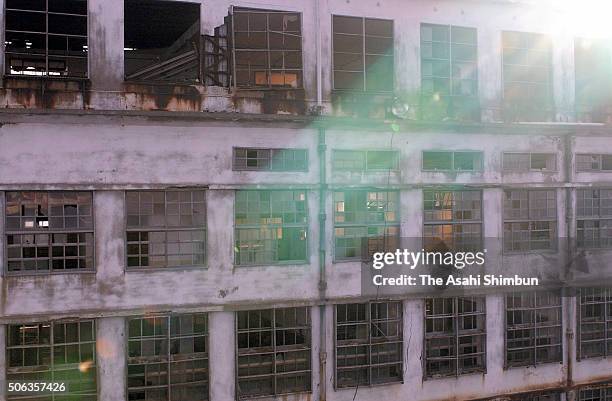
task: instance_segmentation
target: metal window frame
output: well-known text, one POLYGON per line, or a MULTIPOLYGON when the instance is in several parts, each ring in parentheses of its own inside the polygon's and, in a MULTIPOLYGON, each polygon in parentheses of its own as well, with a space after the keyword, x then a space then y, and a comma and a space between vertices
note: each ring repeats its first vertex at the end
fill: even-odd
POLYGON ((517 152, 512 151, 508 152, 502 152, 502 172, 512 172, 519 173, 532 172, 551 173, 559 172, 556 153, 546 152, 517 152), (526 155, 529 159, 529 165, 522 168, 513 169, 506 165, 505 161, 506 155, 526 155), (545 155, 553 158, 554 169, 536 169, 532 168, 533 159, 533 155, 545 155))
MULTIPOLYGON (((261 309, 238 311, 234 313, 235 331, 234 329, 235 353, 235 394, 236 400, 243 400, 276 397, 292 394, 308 394, 312 393, 313 384, 312 381, 312 351, 313 347, 312 340, 312 317, 310 307, 306 306, 298 307, 279 308, 261 309), (277 363, 276 356, 277 352, 276 335, 277 329, 276 324, 276 312, 287 309, 304 309, 306 313, 308 323, 307 330, 308 330, 307 343, 303 347, 294 349, 298 351, 306 352, 309 358, 309 370, 286 372, 277 372, 277 363), (273 394, 260 395, 250 396, 252 395, 240 396, 239 376, 239 356, 254 355, 266 354, 273 355, 273 373, 254 376, 268 376, 272 378, 274 383, 274 389, 273 394), (240 354, 238 339, 240 333, 238 312, 254 312, 256 311, 271 311, 272 319, 270 330, 271 334, 272 350, 267 352, 247 353, 240 354), (310 390, 305 391, 291 392, 277 392, 277 378, 289 373, 294 374, 298 373, 307 375, 310 390)), ((241 331, 249 333, 256 332, 262 332, 261 328, 255 329, 246 328, 241 331)), ((278 328, 278 330, 289 329, 303 328, 303 326, 289 327, 278 328)), ((253 374, 246 377, 249 378, 253 377, 253 374)))
MULTIPOLYGON (((597 191, 599 202, 596 215, 584 216, 580 215, 578 211, 578 206, 576 205, 576 241, 578 249, 608 249, 612 247, 612 238, 609 246, 601 246, 601 233, 602 227, 597 228, 599 244, 598 246, 587 246, 584 244, 580 245, 578 233, 585 230, 578 227, 578 222, 609 221, 612 225, 612 215, 608 216, 603 216, 601 212, 601 191, 612 191, 612 188, 603 187, 601 188, 577 189, 576 192, 576 204, 581 193, 588 191, 597 191)), ((611 196, 609 200, 612 200, 611 196)), ((594 199, 593 197, 588 199, 594 199)))
POLYGON ((560 291, 554 290, 549 290, 539 291, 515 291, 504 295, 504 370, 516 368, 535 367, 542 365, 556 363, 563 364, 563 312, 564 308, 560 291), (508 311, 535 311, 545 309, 558 309, 559 320, 556 324, 548 325, 542 325, 546 328, 558 328, 560 343, 552 345, 559 348, 559 361, 538 361, 537 356, 537 351, 539 348, 552 347, 550 345, 540 346, 536 343, 538 327, 543 327, 538 325, 536 313, 533 313, 533 319, 528 326, 522 327, 523 330, 533 330, 533 347, 523 347, 521 348, 533 349, 533 360, 518 364, 510 364, 508 360, 508 335, 510 328, 508 320, 508 311), (533 297, 533 307, 528 307, 522 306, 509 309, 508 298, 513 294, 520 294, 522 296, 528 295, 533 297), (559 300, 559 305, 538 306, 537 299, 543 294, 554 294, 559 300))
MULTIPOLYGON (((448 54, 449 78, 440 77, 433 75, 428 79, 434 80, 437 79, 448 79, 449 87, 449 94, 440 96, 448 96, 452 98, 478 98, 479 94, 478 45, 477 28, 473 27, 461 26, 450 24, 420 23, 420 51, 425 43, 447 43, 449 52, 448 54), (469 63, 474 67, 475 73, 474 79, 463 79, 459 78, 455 79, 453 76, 453 66, 456 64, 469 64, 465 61, 459 62, 453 61, 453 51, 452 53, 453 44, 464 45, 473 47, 475 51, 475 60, 469 63), (433 40, 429 41, 424 41, 422 34, 423 27, 444 27, 448 28, 449 36, 449 42, 442 42, 433 40), (476 41, 472 44, 457 42, 453 42, 453 28, 468 29, 473 30, 476 35, 476 41), (453 91, 455 81, 469 81, 475 83, 475 95, 470 95, 453 94, 453 91)), ((422 89, 423 85, 423 81, 426 79, 423 75, 422 66, 423 61, 431 60, 440 61, 446 61, 446 59, 441 59, 432 57, 424 58, 421 50, 420 54, 421 70, 420 76, 422 89)))
MULTIPOLYGON (((396 59, 395 52, 395 21, 396 20, 376 17, 368 17, 340 14, 331 14, 331 38, 330 42, 331 58, 331 85, 332 91, 343 92, 351 92, 388 95, 394 92, 396 87, 396 72, 395 63, 396 59), (334 17, 339 17, 359 19, 361 20, 362 28, 360 36, 363 40, 362 53, 363 71, 360 72, 363 74, 363 85, 361 89, 351 88, 336 88, 335 83, 335 73, 336 69, 334 63, 334 56, 335 52, 333 38, 335 33, 334 24, 334 17), (393 51, 391 55, 381 55, 369 53, 366 53, 366 37, 365 26, 366 20, 371 20, 391 22, 393 35, 390 39, 391 39, 394 45, 392 49, 393 51), (367 90, 366 61, 367 55, 389 57, 392 59, 392 89, 388 90, 367 90)), ((389 38, 385 36, 376 36, 378 37, 389 38)), ((347 52, 338 52, 342 54, 347 52)), ((352 35, 357 36, 357 34, 352 35)), ((341 71, 345 70, 337 70, 341 71)))
POLYGON ((577 392, 576 397, 576 401, 612 401, 612 384, 608 383, 598 385, 591 385, 580 388, 577 392), (593 392, 598 392, 593 396, 597 397, 592 399, 590 395, 589 398, 585 398, 586 396, 584 393, 588 391, 593 392))
MULTIPOLYGON (((172 401, 172 396, 171 391, 172 385, 171 378, 172 372, 171 368, 172 364, 170 341, 173 338, 171 334, 171 321, 173 317, 179 317, 185 315, 204 315, 206 322, 206 331, 203 335, 205 338, 206 350, 205 356, 197 359, 201 360, 205 359, 207 364, 207 378, 206 385, 208 389, 207 401, 211 401, 210 360, 210 321, 208 312, 191 312, 187 313, 169 312, 164 313, 154 313, 142 315, 137 315, 129 316, 124 319, 125 335, 124 347, 125 357, 125 391, 126 397, 128 397, 130 388, 127 379, 129 375, 129 344, 130 340, 129 331, 129 325, 131 320, 142 320, 158 318, 167 318, 167 334, 165 338, 168 342, 166 357, 167 371, 168 382, 164 385, 146 386, 137 388, 145 390, 150 387, 157 388, 168 388, 168 397, 167 401, 172 401)), ((181 335, 177 338, 194 337, 193 333, 188 336, 181 335)), ((143 336, 139 336, 139 341, 142 341, 143 336)), ((201 353, 193 353, 192 355, 201 353)), ((162 361, 159 363, 165 363, 162 361)))
POLYGON ((233 258, 233 264, 234 268, 262 266, 275 266, 298 265, 306 265, 310 263, 310 253, 309 251, 311 243, 310 238, 310 221, 309 198, 307 189, 241 189, 234 191, 233 210, 233 243, 234 247, 233 258), (236 248, 237 232, 240 229, 257 229, 265 226, 270 229, 275 228, 303 228, 306 234, 305 247, 305 260, 275 261, 271 261, 263 263, 249 263, 242 264, 238 263, 236 248), (303 223, 283 223, 279 225, 247 224, 240 225, 236 223, 236 192, 293 192, 303 192, 305 196, 305 210, 307 222, 303 223))
POLYGON ((577 343, 576 356, 578 361, 586 359, 599 358, 609 358, 612 354, 612 345, 609 350, 608 343, 612 344, 612 336, 608 334, 612 332, 612 288, 580 288, 577 294, 577 326, 576 330, 577 334, 577 343), (582 326, 583 320, 582 307, 588 305, 602 305, 604 321, 588 322, 589 323, 599 323, 603 324, 603 335, 601 340, 583 340, 582 335, 582 326), (586 356, 582 349, 584 342, 595 343, 599 342, 603 343, 603 355, 586 356), (583 298, 583 292, 590 291, 591 297, 595 295, 595 291, 602 291, 598 294, 605 299, 598 301, 593 300, 585 302, 583 298))
POLYGON ((483 375, 487 373, 487 346, 486 297, 482 296, 466 297, 434 298, 426 298, 423 310, 423 319, 424 323, 423 330, 423 355, 422 362, 423 380, 428 380, 477 374, 483 375), (428 360, 427 353, 427 340, 434 338, 455 338, 455 356, 451 358, 447 358, 437 357, 441 359, 455 360, 455 370, 454 374, 428 374, 427 369, 427 364, 428 360), (453 313, 451 317, 453 320, 453 334, 449 335, 443 335, 427 333, 427 321, 442 317, 450 317, 446 315, 437 315, 427 316, 427 312, 426 303, 428 299, 451 299, 453 302, 453 313), (483 337, 483 351, 472 355, 482 357, 483 365, 480 369, 476 369, 468 372, 460 372, 459 364, 460 356, 466 356, 459 353, 460 344, 459 337, 483 337), (459 329, 459 319, 465 316, 484 316, 483 325, 480 331, 472 330, 467 334, 462 335, 459 329), (480 311, 459 314, 459 301, 472 300, 476 302, 480 301, 483 309, 480 311))
POLYGON ((405 374, 404 351, 404 333, 403 320, 404 316, 403 303, 401 300, 384 300, 378 299, 376 300, 356 303, 338 304, 333 305, 333 341, 334 353, 333 382, 334 390, 338 390, 365 387, 374 387, 400 384, 404 383, 405 374), (366 320, 364 321, 346 323, 345 325, 366 324, 368 328, 367 333, 367 343, 362 343, 367 349, 367 356, 368 362, 367 366, 360 366, 368 369, 368 379, 369 383, 367 385, 347 386, 338 386, 338 341, 337 337, 338 329, 338 317, 337 308, 341 305, 365 305, 366 313, 366 320), (386 321, 393 321, 397 320, 399 322, 398 326, 399 332, 398 334, 399 340, 395 340, 382 342, 373 342, 371 329, 373 322, 371 314, 371 308, 373 304, 398 304, 399 315, 397 319, 383 319, 386 321), (399 362, 388 362, 381 364, 373 364, 371 360, 371 351, 372 345, 387 344, 396 344, 397 342, 402 346, 399 355, 399 362), (381 383, 372 383, 372 368, 375 366, 389 366, 396 365, 399 363, 401 367, 401 375, 400 380, 381 383))
MULTIPOLYGON (((62 346, 88 344, 92 344, 93 359, 91 368, 97 373, 92 376, 97 389, 99 382, 97 372, 98 367, 97 362, 97 335, 96 331, 97 323, 96 319, 67 318, 69 319, 64 319, 41 321, 26 323, 6 324, 4 330, 6 339, 7 339, 5 348, 6 366, 5 379, 8 379, 9 370, 14 369, 22 369, 25 367, 15 367, 13 368, 9 366, 10 360, 9 354, 12 349, 16 349, 49 348, 50 357, 50 363, 45 371, 51 373, 51 380, 46 380, 52 382, 56 372, 54 358, 55 360, 54 350, 55 346, 62 346), (16 346, 8 346, 9 326, 38 325, 43 325, 49 323, 49 344, 32 344, 16 346), (92 322, 92 341, 78 341, 77 343, 67 342, 55 345, 54 326, 69 323, 78 323, 79 339, 80 340, 80 322, 92 322)), ((57 396, 55 392, 50 394, 51 400, 53 400, 57 397, 62 399, 71 394, 70 392, 61 392, 57 396)), ((23 395, 16 394, 12 395, 9 393, 6 400, 13 400, 17 401, 22 399, 23 395)), ((98 399, 97 391, 93 394, 85 394, 85 396, 90 397, 94 400, 98 399)), ((37 399, 40 395, 31 395, 23 400, 26 401, 37 399)), ((66 387, 67 391, 70 387, 67 383, 66 387)), ((77 363, 77 369, 81 362, 77 363)), ((36 366, 46 366, 44 365, 33 365, 36 366)), ((69 366, 75 364, 65 364, 69 366)))
POLYGON ((577 173, 584 172, 611 173, 612 169, 603 169, 603 158, 604 156, 612 158, 612 154, 600 153, 575 153, 576 160, 575 167, 577 173), (596 157, 598 164, 598 168, 594 169, 580 169, 577 162, 577 158, 581 156, 586 157, 596 157))
MULTIPOLYGON (((53 80, 81 80, 86 81, 90 79, 90 69, 91 67, 89 57, 90 42, 89 38, 90 34, 90 15, 89 0, 83 0, 86 2, 87 12, 85 15, 57 12, 50 12, 54 15, 59 15, 79 17, 85 17, 86 21, 86 35, 62 34, 57 34, 49 33, 49 0, 45 0, 45 11, 41 11, 7 8, 5 0, 3 3, 3 36, 6 40, 7 24, 7 11, 30 12, 40 14, 45 13, 45 32, 23 31, 14 31, 17 32, 28 33, 45 36, 45 71, 43 75, 11 74, 7 69, 11 67, 8 59, 9 55, 14 53, 5 51, 4 57, 4 69, 1 76, 5 78, 23 78, 53 80), (76 58, 86 60, 86 65, 85 76, 61 76, 49 75, 49 36, 71 37, 86 38, 87 51, 85 57, 65 56, 52 56, 57 58, 64 59, 76 58)), ((32 55, 28 53, 15 53, 26 57, 32 55)))
POLYGON ((233 171, 248 171, 271 172, 309 172, 309 153, 307 148, 276 148, 254 147, 246 147, 234 146, 232 149, 232 167, 233 171), (247 166, 243 168, 236 166, 237 151, 243 149, 246 151, 255 150, 255 151, 264 150, 268 150, 270 153, 268 168, 264 168, 254 167, 250 168, 247 166), (284 152, 282 151, 304 152, 305 159, 303 169, 299 168, 292 168, 290 169, 285 166, 281 169, 274 169, 272 161, 275 152, 284 152))
MULTIPOLYGON (((399 190, 391 189, 361 188, 340 188, 332 191, 333 228, 334 232, 333 237, 333 263, 349 262, 354 261, 363 260, 364 255, 360 255, 355 257, 346 258, 339 258, 336 245, 336 228, 358 228, 362 227, 369 228, 373 227, 382 228, 385 230, 388 228, 397 228, 398 233, 397 238, 400 239, 401 233, 400 214, 401 210, 400 199, 401 192, 399 190), (396 192, 397 196, 396 202, 397 206, 395 210, 396 220, 393 222, 387 222, 375 223, 366 221, 354 223, 336 223, 336 205, 335 197, 337 193, 349 193, 351 192, 366 192, 366 202, 367 200, 367 193, 383 193, 387 194, 396 192)), ((387 196, 387 203, 389 202, 388 195, 387 196)), ((362 237, 362 242, 364 238, 370 238, 368 237, 362 237)), ((384 238, 387 238, 386 234, 384 238)))
MULTIPOLYGON (((2 273, 7 276, 37 276, 69 274, 87 274, 96 273, 96 228, 94 191, 86 190, 32 190, 25 190, 21 191, 4 191, 4 224, 5 228, 3 245, 4 249, 4 260, 5 266, 2 273), (13 231, 6 229, 7 225, 7 215, 6 211, 7 205, 7 193, 22 193, 24 192, 35 193, 58 193, 73 192, 77 193, 81 192, 91 194, 91 208, 92 228, 87 230, 77 229, 49 230, 45 232, 40 230, 22 230, 13 231), (49 270, 21 271, 9 271, 8 266, 8 243, 7 239, 8 235, 49 235, 49 270), (52 268, 52 241, 51 239, 53 234, 92 234, 92 257, 92 267, 85 269, 70 269, 56 270, 52 268)), ((59 259, 65 260, 63 257, 59 259)))
MULTIPOLYGON (((208 244, 208 229, 207 225, 208 213, 208 204, 207 187, 189 187, 187 188, 141 189, 129 190, 123 192, 124 198, 123 203, 125 208, 124 219, 124 250, 125 254, 124 258, 125 268, 127 272, 133 271, 137 272, 150 271, 170 270, 193 269, 208 269, 208 257, 209 253, 208 244), (202 227, 184 227, 178 226, 169 229, 167 226, 161 227, 137 227, 129 228, 127 222, 128 218, 127 207, 127 196, 128 192, 142 193, 145 192, 160 192, 164 193, 164 204, 166 208, 167 202, 167 192, 194 192, 199 191, 204 192, 204 206, 206 214, 206 224, 202 227), (186 231, 195 232, 203 230, 204 238, 204 263, 201 265, 167 266, 167 261, 168 256, 166 251, 165 257, 166 266, 162 267, 139 266, 135 267, 128 267, 128 232, 135 232, 139 233, 144 232, 163 232, 167 234, 169 232, 179 232, 186 231)), ((166 209, 164 215, 166 217, 166 209)))
POLYGON ((364 173, 387 172, 400 172, 400 150, 395 148, 391 149, 368 149, 333 149, 331 156, 331 164, 334 171, 341 172, 360 172, 364 173), (358 170, 350 168, 339 168, 335 166, 336 156, 340 153, 358 153, 363 155, 364 164, 362 168, 358 170), (374 152, 384 152, 391 153, 393 167, 389 168, 370 168, 368 164, 368 155, 374 152))
POLYGON ((473 173, 478 173, 484 171, 484 152, 480 150, 436 150, 432 149, 428 150, 421 150, 421 172, 450 172, 473 173), (446 153, 451 154, 451 169, 425 169, 425 153, 446 153), (455 168, 455 154, 462 154, 465 153, 478 154, 480 158, 477 168, 469 170, 459 169, 455 168))

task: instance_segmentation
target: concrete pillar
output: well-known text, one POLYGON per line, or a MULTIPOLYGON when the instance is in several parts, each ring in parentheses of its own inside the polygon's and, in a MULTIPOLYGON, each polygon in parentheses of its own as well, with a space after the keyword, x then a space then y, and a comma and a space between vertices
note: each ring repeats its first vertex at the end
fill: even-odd
POLYGON ((6 337, 7 327, 6 325, 0 325, 0 401, 5 401, 6 387, 6 380, 5 382, 7 365, 6 358, 6 351, 7 341, 6 337))
POLYGON ((126 354, 126 326, 125 319, 120 317, 113 317, 111 318, 100 318, 96 320, 97 358, 99 401, 114 401, 127 399, 126 388, 127 373, 126 354))
MULTIPOLYGON (((311 316, 311 363, 312 371, 311 375, 312 391, 312 400, 319 400, 320 398, 321 387, 320 378, 320 361, 322 324, 320 310, 319 306, 309 307, 311 316)), ((326 350, 327 354, 326 363, 326 370, 334 367, 330 364, 330 354, 329 350, 326 350)), ((330 334, 324 331, 325 336, 330 334)))
POLYGON ((503 381, 505 358, 505 300, 503 294, 489 295, 486 298, 486 327, 487 333, 486 354, 487 376, 491 382, 503 381))
POLYGON ((575 86, 574 88, 575 76, 574 47, 574 36, 570 33, 563 32, 558 35, 554 35, 552 60, 553 94, 556 113, 556 121, 565 122, 571 122, 575 121, 575 86))
POLYGON ((485 264, 486 272, 492 274, 501 273, 502 269, 503 255, 503 201, 504 191, 500 188, 488 188, 483 190, 482 198, 483 200, 482 210, 483 216, 483 230, 484 248, 487 250, 485 258, 485 264))
MULTIPOLYGON (((5 224, 5 192, 0 191, 0 244, 3 244, 6 240, 4 222, 5 224)), ((0 246, 0 292, 4 290, 3 281, 3 277, 7 268, 5 261, 5 257, 4 252, 5 246, 0 246)), ((3 315, 3 304, 0 303, 0 315, 3 315)))
POLYGON ((424 312, 425 304, 424 299, 415 299, 403 301, 404 313, 403 319, 404 323, 403 341, 404 343, 404 386, 409 392, 422 387, 423 373, 424 375, 422 362, 425 357, 424 342, 424 312))
POLYGON ((209 354, 210 378, 210 396, 211 400, 220 401, 234 401, 236 393, 235 382, 236 362, 235 325, 235 314, 232 312, 211 312, 209 315, 209 354))
POLYGON ((121 89, 124 79, 124 0, 89 0, 89 75, 92 89, 99 91, 113 91, 121 89))
POLYGON ((234 220, 234 202, 235 194, 233 190, 209 190, 207 193, 207 265, 210 270, 216 269, 226 271, 232 271, 234 260, 234 233, 232 229, 234 220))
POLYGON ((338 397, 334 397, 335 393, 335 326, 334 328, 335 323, 334 304, 329 304, 325 306, 325 323, 326 337, 327 367, 325 374, 326 386, 326 391, 325 400, 333 400, 338 397))
POLYGON ((100 283, 116 284, 117 280, 122 280, 125 273, 126 260, 124 239, 125 237, 125 191, 94 191, 95 253, 96 277, 100 283))

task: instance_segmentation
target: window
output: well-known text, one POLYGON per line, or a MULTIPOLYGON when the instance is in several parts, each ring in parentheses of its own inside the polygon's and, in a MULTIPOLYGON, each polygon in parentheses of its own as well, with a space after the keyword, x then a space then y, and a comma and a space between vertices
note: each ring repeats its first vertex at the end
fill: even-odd
POLYGON ((425 171, 482 171, 483 167, 483 153, 481 152, 460 151, 456 152, 448 151, 422 151, 422 170, 425 171))
POLYGON ((53 1, 43 0, 6 0, 5 9, 5 38, 6 74, 11 75, 74 78, 86 78, 88 73, 88 65, 87 61, 88 51, 88 9, 87 0, 57 0, 53 1))
POLYGON ((287 263, 302 263, 307 261, 308 204, 305 190, 251 191, 245 190, 236 192, 235 205, 235 264, 240 265, 272 264, 287 263))
POLYGON ((423 94, 437 94, 441 96, 477 96, 478 89, 477 46, 477 30, 472 28, 442 25, 421 24, 421 82, 423 94))
POLYGON ((612 290, 599 288, 582 288, 578 293, 579 299, 578 332, 579 349, 578 352, 580 358, 605 357, 612 355, 612 290))
POLYGON ((599 387, 584 389, 580 390, 578 396, 578 401, 612 401, 612 387, 604 386, 606 387, 599 387))
POLYGON ((246 311, 237 312, 237 390, 239 399, 249 399, 262 396, 276 396, 285 394, 311 392, 311 325, 309 309, 305 307, 246 311))
POLYGON ((547 392, 545 393, 539 393, 536 395, 520 395, 516 397, 511 398, 511 401, 561 401, 561 392, 547 392))
POLYGON ((124 46, 125 76, 127 81, 155 81, 183 83, 194 83, 200 81, 200 5, 183 1, 155 0, 125 0, 124 46))
POLYGON ((234 170, 272 171, 308 171, 308 151, 305 149, 291 149, 269 148, 233 148, 234 170))
POLYGON ((7 325, 7 381, 18 382, 61 382, 65 383, 66 392, 56 393, 34 394, 27 396, 23 394, 8 393, 7 400, 33 401, 41 399, 50 400, 81 399, 97 400, 96 367, 96 341, 95 322, 91 320, 79 320, 17 324, 7 325))
POLYGON ((513 251, 550 250, 556 247, 557 202, 555 190, 506 190, 504 202, 504 251, 513 251))
POLYGON ((606 154, 580 154, 576 156, 576 169, 578 172, 595 171, 612 171, 612 155, 606 154))
POLYGON ((303 87, 302 74, 302 55, 301 14, 294 12, 260 10, 234 7, 233 12, 233 39, 236 85, 240 87, 297 88, 303 87))
POLYGON ((576 39, 574 44, 575 60, 575 85, 576 107, 579 121, 586 122, 607 122, 612 104, 609 92, 612 85, 612 80, 609 73, 612 68, 612 57, 609 44, 602 40, 580 39, 576 39))
POLYGON ((372 303, 336 305, 335 316, 335 333, 336 337, 335 352, 336 363, 335 382, 337 388, 355 387, 402 382, 403 378, 402 302, 370 302, 372 303))
POLYGON ((334 15, 332 20, 333 40, 333 85, 336 90, 370 91, 377 92, 389 92, 393 90, 394 78, 394 29, 392 20, 341 16, 334 15))
POLYGON ((513 293, 506 296, 506 367, 535 365, 552 362, 560 362, 562 358, 562 351, 561 298, 558 292, 530 292, 526 293, 513 293))
POLYGON ((134 401, 142 400, 171 401, 203 401, 209 398, 208 325, 206 314, 175 314, 128 318, 128 333, 127 383, 128 399, 134 401))
POLYGON ((548 121, 553 114, 552 89, 552 45, 549 37, 541 34, 505 31, 502 35, 503 49, 503 93, 506 110, 514 120, 527 121, 548 121))
POLYGON ((385 251, 395 251, 399 245, 399 192, 393 191, 346 190, 334 192, 334 226, 335 248, 335 260, 350 260, 369 259, 374 252, 385 251))
POLYGON ((467 298, 426 298, 425 331, 425 345, 426 349, 425 370, 425 377, 430 378, 448 376, 458 376, 464 374, 479 372, 485 372, 486 362, 486 324, 485 297, 471 297, 467 298))
POLYGON ((424 241, 427 248, 433 246, 437 248, 443 244, 447 249, 468 251, 473 250, 479 250, 482 246, 482 191, 441 191, 425 190, 424 195, 424 241))
POLYGON ((6 192, 7 264, 8 273, 31 273, 94 270, 94 257, 92 196, 91 192, 6 192))
POLYGON ((332 156, 333 169, 337 171, 374 172, 372 171, 395 171, 399 170, 399 151, 393 150, 334 150, 332 156))
POLYGON ((126 192, 127 212, 127 268, 161 268, 187 266, 204 266, 206 254, 206 209, 205 192, 201 190, 169 190, 165 191, 130 191, 126 192))
POLYGON ((612 247, 612 189, 581 189, 576 191, 577 205, 577 246, 584 248, 607 248, 612 247))
POLYGON ((510 172, 526 172, 533 171, 552 172, 557 170, 556 165, 556 155, 551 153, 519 153, 503 152, 503 170, 510 172))

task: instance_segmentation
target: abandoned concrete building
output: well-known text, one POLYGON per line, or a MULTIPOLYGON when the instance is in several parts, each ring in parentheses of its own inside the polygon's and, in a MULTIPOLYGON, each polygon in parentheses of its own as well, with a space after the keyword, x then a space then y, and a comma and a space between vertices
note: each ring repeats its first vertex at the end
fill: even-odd
POLYGON ((275 400, 360 401, 383 400, 612 401, 612 54, 605 35, 593 24, 567 24, 575 16, 545 0, 2 0, 0 70, 0 400, 111 401, 275 400), (371 296, 363 291, 360 272, 373 251, 396 248, 403 238, 444 241, 452 249, 472 248, 486 239, 500 239, 500 247, 489 249, 486 266, 531 266, 559 285, 537 291, 473 290, 456 296, 434 296, 409 290, 395 296, 371 296), (17 392, 15 385, 34 382, 65 383, 66 389, 51 393, 17 392))

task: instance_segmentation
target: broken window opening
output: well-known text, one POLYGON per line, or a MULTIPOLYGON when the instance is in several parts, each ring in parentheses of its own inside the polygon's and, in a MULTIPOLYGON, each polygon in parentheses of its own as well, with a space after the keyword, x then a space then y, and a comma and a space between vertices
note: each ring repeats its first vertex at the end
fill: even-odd
POLYGON ((156 81, 182 83, 195 83, 200 81, 200 5, 188 2, 161 0, 125 0, 125 42, 124 46, 125 66, 125 76, 127 81, 156 81))
POLYGON ((217 86, 228 87, 232 85, 231 62, 232 58, 230 50, 231 32, 231 16, 224 17, 224 24, 214 28, 214 35, 203 35, 203 75, 204 85, 209 86, 217 86))
POLYGON ((577 119, 581 122, 591 122, 606 123, 610 118, 612 111, 612 99, 610 95, 612 88, 612 79, 609 72, 612 68, 612 52, 609 43, 603 40, 583 39, 576 39, 574 45, 575 69, 575 91, 577 119))
POLYGON ((7 0, 5 6, 5 71, 6 75, 66 78, 86 78, 88 74, 88 5, 87 0, 34 0, 27 1, 19 0, 7 0))

